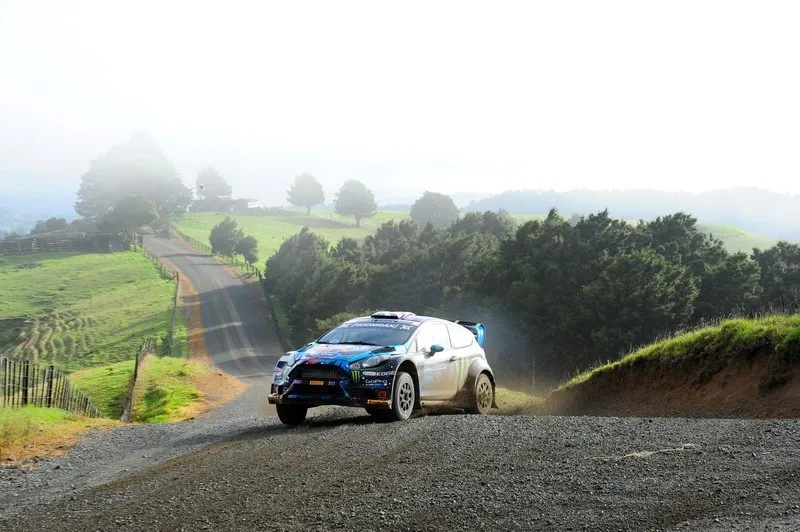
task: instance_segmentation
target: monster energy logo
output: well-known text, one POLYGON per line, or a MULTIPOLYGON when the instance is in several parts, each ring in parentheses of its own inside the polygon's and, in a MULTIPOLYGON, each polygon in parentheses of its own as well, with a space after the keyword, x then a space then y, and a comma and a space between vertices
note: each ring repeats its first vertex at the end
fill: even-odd
POLYGON ((361 378, 361 371, 359 370, 351 370, 350 372, 351 380, 354 382, 359 382, 361 378))

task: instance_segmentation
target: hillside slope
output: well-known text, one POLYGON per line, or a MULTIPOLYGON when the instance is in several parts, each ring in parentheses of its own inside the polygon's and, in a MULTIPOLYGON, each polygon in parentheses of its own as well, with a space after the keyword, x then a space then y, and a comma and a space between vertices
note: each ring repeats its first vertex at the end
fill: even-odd
POLYGON ((793 418, 800 417, 800 315, 788 316, 773 316, 755 320, 738 319, 725 321, 718 325, 679 335, 643 348, 615 362, 582 374, 555 391, 547 401, 546 411, 568 414, 658 416, 699 416, 793 418))
MULTIPOLYGON (((0 354, 20 359, 51 363, 63 369, 72 370, 132 359, 137 352, 144 338, 162 339, 169 329, 175 284, 160 275, 157 268, 140 253, 121 252, 110 254, 38 253, 0 256, 0 354)), ((186 327, 182 319, 175 328, 179 344, 176 353, 185 350, 186 327)))

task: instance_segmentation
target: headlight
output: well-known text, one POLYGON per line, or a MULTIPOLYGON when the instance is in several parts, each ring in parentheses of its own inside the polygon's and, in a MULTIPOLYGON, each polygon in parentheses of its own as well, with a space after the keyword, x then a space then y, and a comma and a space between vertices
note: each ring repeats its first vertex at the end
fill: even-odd
POLYGON ((377 366, 382 364, 388 360, 392 356, 387 354, 383 354, 379 355, 376 355, 360 361, 350 364, 350 368, 357 369, 367 368, 377 366))

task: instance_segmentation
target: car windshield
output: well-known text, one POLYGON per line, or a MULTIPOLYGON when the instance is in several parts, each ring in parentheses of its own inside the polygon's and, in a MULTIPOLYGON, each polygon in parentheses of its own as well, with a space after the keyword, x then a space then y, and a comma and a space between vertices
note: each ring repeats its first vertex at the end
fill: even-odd
POLYGON ((385 346, 390 345, 400 345, 406 343, 419 323, 402 320, 366 321, 345 323, 325 334, 318 342, 332 344, 359 344, 385 346))

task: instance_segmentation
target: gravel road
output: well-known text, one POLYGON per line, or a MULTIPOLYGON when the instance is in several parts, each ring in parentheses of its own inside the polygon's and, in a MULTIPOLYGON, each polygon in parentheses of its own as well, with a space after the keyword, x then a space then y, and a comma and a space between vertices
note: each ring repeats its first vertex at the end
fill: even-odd
POLYGON ((402 423, 377 423, 357 409, 331 408, 313 413, 307 424, 295 429, 284 429, 265 400, 267 376, 279 351, 264 318, 265 309, 257 293, 219 265, 175 242, 150 240, 148 244, 185 271, 199 292, 207 342, 217 365, 251 383, 246 393, 209 415, 179 424, 128 427, 90 435, 63 457, 43 461, 34 469, 0 468, 0 530, 501 530, 669 530, 800 530, 800 420, 747 420, 423 415, 402 423))
POLYGON ((432 415, 400 423, 375 423, 365 416, 316 418, 298 429, 285 429, 269 418, 234 430, 232 425, 224 443, 212 444, 110 483, 80 491, 68 498, 35 506, 23 514, 0 522, 2 530, 523 530, 545 529, 638 530, 662 529, 709 530, 798 530, 800 526, 800 421, 558 417, 531 418, 494 416, 432 415))

